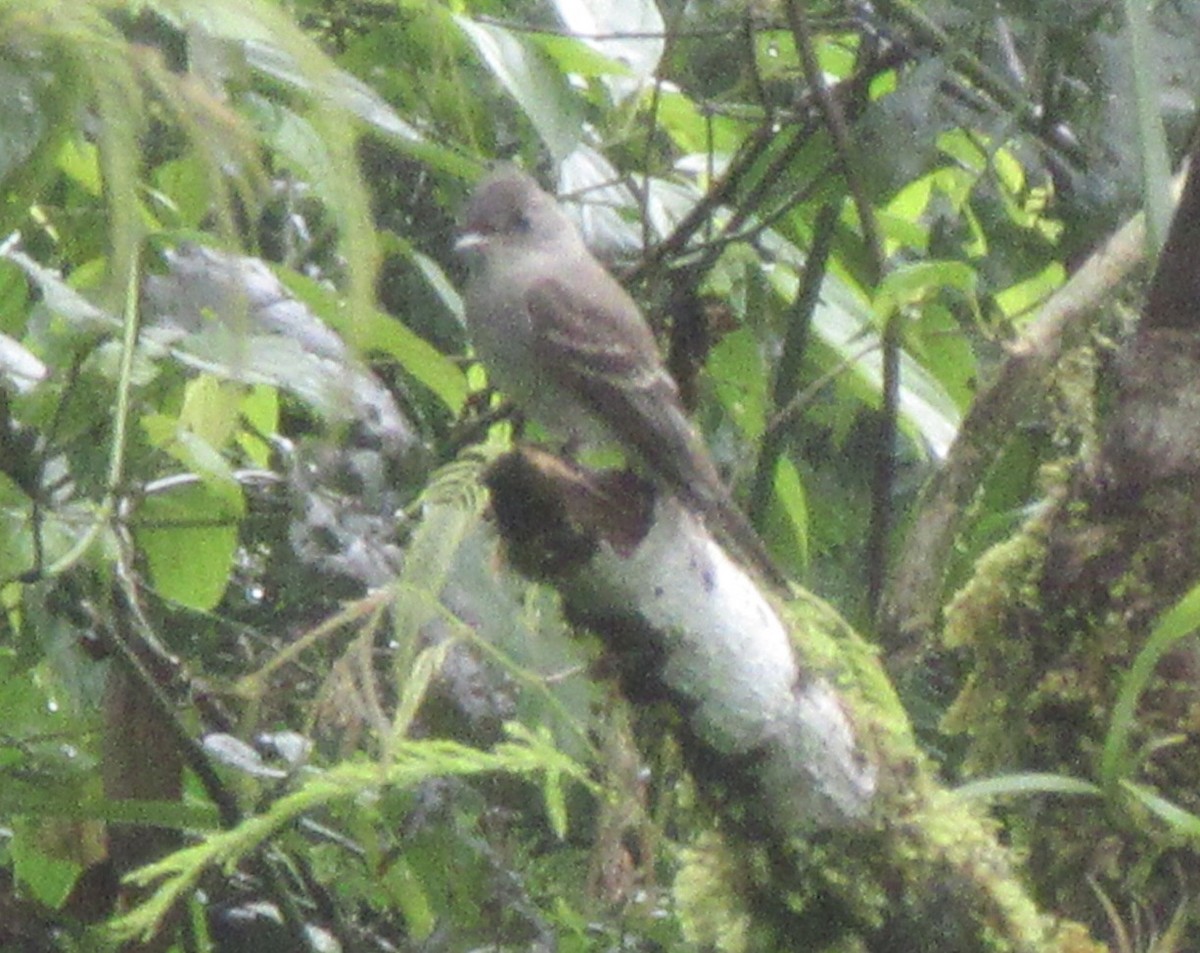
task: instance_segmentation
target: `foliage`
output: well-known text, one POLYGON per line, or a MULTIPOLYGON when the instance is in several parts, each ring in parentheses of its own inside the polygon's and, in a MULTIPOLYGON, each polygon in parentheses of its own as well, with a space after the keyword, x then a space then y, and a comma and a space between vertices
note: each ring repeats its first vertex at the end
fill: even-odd
MULTIPOLYGON (((652 316, 712 446, 781 563, 866 626, 924 477, 943 459, 982 382, 1039 305, 1135 202, 1161 207, 1167 150, 1178 153, 1195 109, 1154 116, 1159 86, 1138 72, 1138 114, 1112 111, 1124 61, 1122 21, 1104 4, 961 4, 926 16, 902 0, 869 6, 610 3, 368 3, 144 0, 0 0, 0 174, 4 182, 0 304, 0 860, 26 901, 0 900, 0 941, 71 950, 145 934, 183 909, 182 949, 220 949, 238 912, 262 898, 275 905, 272 927, 315 947, 335 934, 344 948, 678 949, 690 929, 672 903, 672 876, 707 828, 671 748, 642 753, 656 768, 650 785, 636 766, 625 709, 586 676, 591 647, 568 634, 547 591, 521 585, 497 564, 477 479, 513 432, 464 348, 454 218, 474 178, 496 157, 542 172, 652 316), (255 739, 258 755, 185 744, 185 790, 114 797, 103 766, 116 726, 107 722, 106 667, 138 670, 161 689, 151 712, 183 737, 255 739), (174 830, 181 848, 135 874, 123 917, 109 922, 114 889, 87 878, 103 857, 99 823, 134 819, 174 830), (301 754, 262 753, 299 737, 301 754)), ((1068 413, 1027 420, 983 485, 948 578, 959 582, 1040 494, 1039 469, 1085 444, 1087 429, 1068 413)), ((1131 782, 1129 727, 1145 664, 1131 672, 1097 782, 1016 776, 980 794, 1057 789, 1094 796, 1122 785, 1161 818, 1183 818, 1131 782)), ((1175 101, 1195 84, 1194 14, 1168 3, 1136 28, 1136 63, 1174 63, 1175 101)), ((910 702, 931 730, 945 700, 921 685, 910 702)), ((1171 615, 1145 651, 1182 636, 1171 615)))

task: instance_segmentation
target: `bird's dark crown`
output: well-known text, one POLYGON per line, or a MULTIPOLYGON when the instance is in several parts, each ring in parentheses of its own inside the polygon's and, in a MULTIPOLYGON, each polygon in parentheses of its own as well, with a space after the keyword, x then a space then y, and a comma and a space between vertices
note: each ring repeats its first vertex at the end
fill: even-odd
POLYGON ((527 234, 539 226, 553 221, 557 210, 553 200, 526 174, 514 168, 508 167, 493 173, 478 186, 469 203, 463 225, 463 231, 483 236, 527 234))

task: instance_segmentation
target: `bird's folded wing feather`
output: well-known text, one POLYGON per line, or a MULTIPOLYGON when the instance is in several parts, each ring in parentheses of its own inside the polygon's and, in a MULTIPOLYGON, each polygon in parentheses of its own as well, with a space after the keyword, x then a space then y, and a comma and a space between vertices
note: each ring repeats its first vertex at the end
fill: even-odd
MULTIPOLYGON (((613 294, 585 295, 558 277, 546 277, 531 284, 525 302, 534 324, 542 366, 555 375, 562 387, 593 408, 598 417, 637 454, 649 468, 681 495, 724 496, 723 486, 681 404, 676 385, 661 363, 653 337, 631 299, 612 281, 613 294)), ((613 280, 601 272, 607 283, 613 280)))
POLYGON ((771 582, 786 588, 786 577, 778 570, 750 523, 733 503, 716 470, 701 439, 684 412, 676 386, 662 364, 652 336, 631 298, 602 270, 599 282, 594 273, 575 286, 555 277, 537 279, 527 290, 525 305, 533 323, 540 366, 555 377, 562 390, 589 406, 622 443, 623 449, 632 450, 657 479, 707 521, 771 582), (610 294, 583 294, 579 286, 603 290, 611 281, 610 294))

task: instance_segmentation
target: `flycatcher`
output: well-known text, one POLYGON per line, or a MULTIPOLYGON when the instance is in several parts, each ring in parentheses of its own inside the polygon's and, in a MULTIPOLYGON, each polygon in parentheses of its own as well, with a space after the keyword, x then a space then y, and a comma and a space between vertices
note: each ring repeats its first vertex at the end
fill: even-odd
POLYGON ((733 503, 699 435, 684 411, 676 385, 663 365, 651 331, 631 297, 589 252, 576 228, 555 200, 524 173, 509 167, 493 173, 479 185, 468 204, 458 249, 472 253, 473 266, 465 301, 468 330, 477 353, 495 384, 528 416, 571 445, 613 442, 660 486, 676 496, 749 563, 777 585, 785 581, 750 524, 733 503))

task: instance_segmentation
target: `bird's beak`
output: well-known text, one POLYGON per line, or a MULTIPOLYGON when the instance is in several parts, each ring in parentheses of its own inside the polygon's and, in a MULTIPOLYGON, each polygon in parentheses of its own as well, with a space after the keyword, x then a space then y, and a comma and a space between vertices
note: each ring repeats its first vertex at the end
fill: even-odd
POLYGON ((488 237, 484 234, 480 232, 466 232, 459 236, 454 245, 455 251, 462 253, 469 253, 485 247, 488 243, 488 237))

